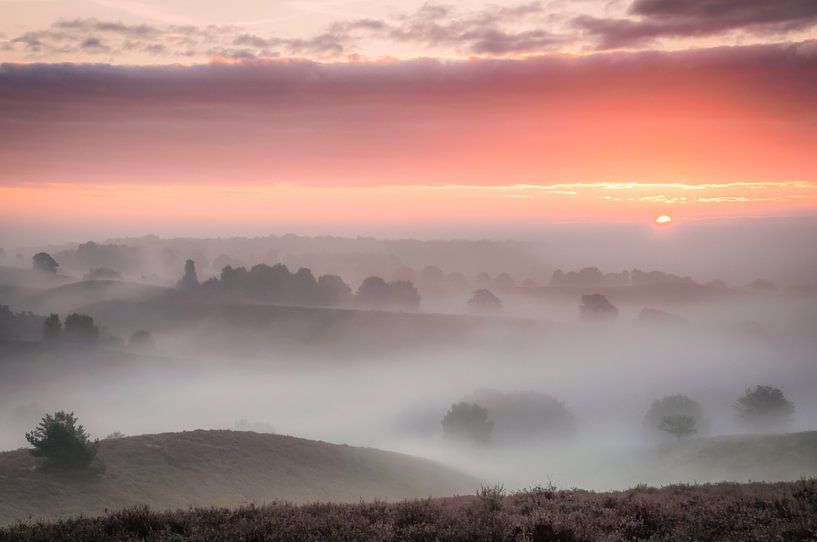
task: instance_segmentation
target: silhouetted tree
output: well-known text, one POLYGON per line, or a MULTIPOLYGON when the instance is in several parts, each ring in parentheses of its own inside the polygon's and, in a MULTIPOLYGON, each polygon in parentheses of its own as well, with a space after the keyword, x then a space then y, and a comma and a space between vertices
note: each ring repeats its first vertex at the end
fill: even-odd
POLYGON ((615 319, 618 315, 618 309, 610 303, 604 295, 598 294, 582 295, 582 303, 579 308, 580 312, 580 317, 585 320, 598 321, 602 321, 615 319))
POLYGON ((32 258, 33 264, 33 269, 56 275, 57 268, 60 266, 52 256, 45 252, 36 253, 32 258))
POLYGON ((196 274, 195 263, 192 259, 188 259, 185 263, 184 275, 177 284, 177 288, 181 290, 191 290, 197 288, 199 285, 199 281, 196 274))
POLYGON ((62 334, 62 325, 58 314, 51 313, 46 319, 43 326, 43 340, 51 342, 59 340, 62 334))
POLYGON ((688 417, 692 418, 696 429, 704 426, 705 422, 702 409, 699 403, 687 396, 682 394, 666 396, 658 400, 653 401, 644 417, 643 424, 646 429, 654 431, 662 422, 664 418, 684 417, 688 417))
POLYGON ((319 302, 318 295, 317 281, 313 275, 310 269, 302 267, 292 276, 291 285, 289 292, 291 297, 290 302, 298 304, 303 304, 312 305, 319 302))
POLYGON ((747 389, 745 395, 738 399, 735 406, 741 419, 760 428, 766 428, 786 422, 790 419, 794 411, 794 404, 787 400, 780 389, 767 385, 759 385, 754 388, 747 389))
POLYGON ((64 335, 65 339, 76 343, 87 344, 91 344, 96 342, 99 336, 99 329, 94 325, 94 321, 91 316, 74 313, 66 317, 64 325, 64 335))
POLYGON ((441 422, 444 434, 448 437, 482 444, 489 441, 494 427, 494 422, 488 418, 488 410, 480 405, 463 402, 452 404, 452 406, 441 422))
POLYGON ((474 291, 471 298, 468 302, 468 305, 471 310, 485 312, 499 312, 502 308, 502 303, 500 299, 488 289, 479 289, 474 291))
POLYGON ((98 441, 92 441, 82 425, 78 425, 76 415, 60 411, 52 415, 48 414, 44 417, 36 428, 25 435, 26 439, 34 448, 31 452, 35 457, 45 458, 48 465, 66 469, 78 469, 87 468, 95 458, 97 451, 98 441))
POLYGON ((38 340, 41 336, 44 318, 43 317, 27 311, 14 313, 8 305, 0 305, 0 339, 15 340, 38 340))
POLYGON ((128 342, 129 347, 140 349, 151 349, 155 347, 155 342, 152 336, 146 330, 138 330, 129 337, 128 342))
POLYGON ((398 280, 399 281, 393 281, 388 284, 390 290, 391 304, 399 308, 412 309, 418 308, 421 299, 419 294, 414 286, 411 282, 398 280))
POLYGON ((414 309, 419 305, 420 297, 412 283, 408 281, 393 281, 388 283, 380 277, 373 276, 365 279, 358 290, 357 295, 357 301, 363 305, 370 307, 383 308, 399 308, 414 309))
POLYGON ((318 278, 317 285, 321 304, 328 305, 338 305, 348 302, 351 297, 351 289, 338 275, 323 275, 318 278))
POLYGON ((664 416, 657 427, 657 428, 674 436, 679 440, 683 437, 695 433, 696 431, 694 418, 690 416, 664 416))

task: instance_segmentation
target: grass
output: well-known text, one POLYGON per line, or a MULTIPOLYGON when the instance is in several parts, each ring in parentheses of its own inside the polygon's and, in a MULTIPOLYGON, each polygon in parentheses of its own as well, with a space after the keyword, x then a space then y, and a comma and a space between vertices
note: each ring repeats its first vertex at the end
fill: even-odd
POLYGON ((621 492, 598 493, 575 490, 559 491, 552 488, 538 488, 505 496, 501 487, 483 488, 477 496, 441 499, 412 500, 395 503, 377 502, 354 504, 310 504, 300 506, 279 502, 264 506, 248 506, 235 509, 205 508, 155 513, 145 507, 130 508, 93 518, 77 518, 48 523, 20 523, 0 531, 0 539, 8 542, 81 540, 118 541, 276 541, 280 542, 341 541, 427 541, 450 542, 509 541, 556 542, 666 540, 773 541, 812 541, 817 539, 817 480, 784 483, 720 484, 695 486, 675 485, 658 489, 641 487, 621 492))
POLYGON ((434 462, 392 452, 333 444, 279 435, 229 431, 192 431, 123 438, 102 442, 97 456, 105 470, 94 476, 71 476, 43 470, 27 450, 0 453, 0 526, 23 518, 57 518, 81 514, 98 515, 105 511, 148 503, 160 510, 192 506, 235 506, 284 499, 299 503, 319 501, 346 502, 377 499, 393 500, 471 492, 480 482, 434 462))

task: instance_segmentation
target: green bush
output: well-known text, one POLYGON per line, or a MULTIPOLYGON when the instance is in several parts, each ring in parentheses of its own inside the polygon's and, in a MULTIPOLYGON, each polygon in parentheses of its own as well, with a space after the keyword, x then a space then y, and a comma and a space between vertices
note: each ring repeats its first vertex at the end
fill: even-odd
POLYGON ((87 469, 96 457, 98 441, 92 441, 82 425, 78 425, 76 415, 60 411, 52 415, 48 413, 33 431, 26 433, 26 439, 34 448, 31 452, 35 457, 44 458, 47 465, 61 469, 70 470, 87 469))

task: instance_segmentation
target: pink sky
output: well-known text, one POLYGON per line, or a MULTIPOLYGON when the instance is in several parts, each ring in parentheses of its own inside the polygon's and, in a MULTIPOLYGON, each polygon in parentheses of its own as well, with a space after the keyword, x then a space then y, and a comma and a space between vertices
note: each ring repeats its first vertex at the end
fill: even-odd
MULTIPOLYGON (((306 224, 448 221, 645 221, 663 212, 691 219, 813 213, 817 204, 817 41, 812 40, 817 10, 798 0, 783 0, 774 7, 752 0, 737 12, 724 0, 704 19, 691 1, 637 0, 606 12, 598 2, 554 12, 557 2, 487 6, 474 2, 455 8, 430 5, 389 13, 373 3, 336 3, 352 15, 340 17, 328 2, 313 26, 293 10, 302 37, 274 35, 277 23, 244 26, 204 3, 200 14, 212 24, 222 16, 218 29, 173 21, 173 1, 160 13, 148 2, 89 2, 74 20, 65 18, 53 3, 45 3, 54 20, 35 15, 20 3, 17 24, 5 28, 0 79, 0 211, 11 226, 35 223, 43 211, 63 224, 173 223, 273 224, 284 219, 306 224), (189 63, 177 64, 179 36, 212 44, 209 50, 197 49, 189 63), (390 59, 372 59, 385 47, 390 59), (425 58, 413 58, 405 49, 420 51, 425 58), (297 58, 283 58, 300 46, 297 58)), ((266 21, 262 12, 239 2, 237 8, 266 21)))

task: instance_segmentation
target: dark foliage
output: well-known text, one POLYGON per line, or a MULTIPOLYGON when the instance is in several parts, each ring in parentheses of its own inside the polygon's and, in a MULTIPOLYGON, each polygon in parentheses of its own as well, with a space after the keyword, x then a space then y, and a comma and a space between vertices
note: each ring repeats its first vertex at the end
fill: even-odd
POLYGON ((5 340, 39 340, 43 326, 44 318, 31 312, 23 312, 15 313, 6 305, 0 305, 0 339, 5 340))
POLYGON ((747 390, 744 396, 740 398, 735 406, 742 420, 761 428, 767 428, 787 422, 791 417, 794 411, 794 405, 786 399, 782 391, 772 386, 761 385, 747 390))
POLYGON ((604 295, 599 294, 582 295, 582 303, 579 308, 580 310, 580 317, 585 320, 596 321, 601 321, 615 319, 618 315, 618 309, 610 303, 604 295))
POLYGON ((43 325, 42 340, 49 342, 58 341, 62 336, 62 324, 58 314, 51 313, 44 321, 43 325))
POLYGON ((52 274, 56 274, 57 268, 60 266, 52 256, 45 252, 41 252, 36 254, 32 257, 33 267, 36 271, 37 270, 52 274))
POLYGON ((195 263, 192 259, 188 259, 185 263, 184 274, 177 284, 177 288, 181 290, 192 290, 200 286, 195 267, 195 263))
POLYGON ((678 395, 666 396, 658 400, 653 401, 644 418, 643 423, 646 430, 651 431, 658 429, 664 418, 681 417, 689 417, 693 419, 693 424, 697 430, 701 430, 706 424, 700 404, 687 396, 682 394, 676 394, 678 395))
POLYGON ((228 298, 294 305, 317 306, 332 306, 347 303, 351 298, 351 288, 337 275, 322 275, 316 280, 310 269, 301 267, 296 273, 291 273, 285 265, 281 264, 272 265, 258 264, 248 270, 243 267, 234 268, 230 266, 223 267, 219 278, 213 278, 203 283, 202 294, 228 298))
POLYGON ((144 540, 154 542, 187 541, 271 541, 286 542, 351 541, 392 542, 404 541, 475 542, 500 542, 523 541, 548 542, 717 540, 722 541, 813 541, 817 535, 817 482, 810 480, 792 483, 758 484, 675 485, 659 489, 639 488, 621 492, 595 493, 576 490, 560 491, 550 488, 538 488, 506 496, 500 487, 484 489, 475 497, 408 501, 398 503, 314 504, 300 507, 281 502, 259 507, 198 509, 172 512, 152 512, 145 507, 117 511, 100 518, 69 519, 51 523, 22 523, 0 531, 0 538, 9 542, 85 540, 106 541, 144 540))
POLYGON ((441 422, 444 433, 447 437, 481 444, 489 441, 494 427, 494 421, 489 419, 487 409, 479 405, 465 402, 460 402, 452 405, 452 406, 441 422))
POLYGON ((471 310, 482 312, 497 312, 502 310, 502 303, 500 299, 488 289, 478 289, 473 292, 471 298, 468 302, 468 305, 471 310))
POLYGON ((52 415, 48 413, 33 431, 26 433, 26 439, 33 447, 32 453, 35 457, 44 458, 47 466, 66 470, 85 469, 93 462, 97 452, 97 443, 92 441, 82 425, 78 425, 76 415, 60 411, 52 415))
POLYGON ((65 318, 63 337, 65 340, 80 344, 88 345, 96 343, 99 337, 99 330, 95 324, 91 316, 74 313, 65 318))
POLYGON ((379 277, 368 277, 363 282, 357 292, 357 302, 365 307, 387 309, 416 309, 420 302, 420 297, 412 282, 399 280, 388 282, 379 277))
POLYGON ((690 416, 664 416, 658 426, 658 429, 674 436, 679 440, 683 437, 696 433, 696 431, 694 418, 690 416))

